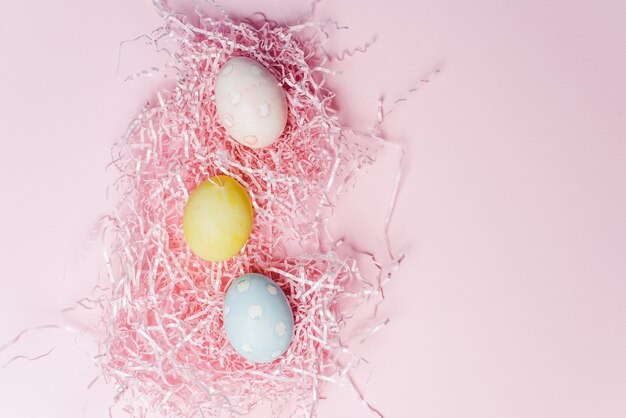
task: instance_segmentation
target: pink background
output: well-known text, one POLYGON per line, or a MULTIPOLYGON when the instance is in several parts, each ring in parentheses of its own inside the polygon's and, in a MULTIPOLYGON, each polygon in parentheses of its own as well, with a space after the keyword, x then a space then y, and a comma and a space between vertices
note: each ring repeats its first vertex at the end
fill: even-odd
MULTIPOLYGON (((443 70, 428 86, 397 107, 388 118, 387 135, 407 149, 406 172, 391 232, 394 248, 408 256, 388 288, 381 315, 390 317, 390 324, 360 349, 370 363, 361 380, 368 399, 388 417, 459 418, 546 417, 626 417, 626 4, 623 0, 427 1, 325 0, 318 8, 319 18, 333 17, 351 29, 335 34, 329 47, 333 52, 378 38, 369 52, 344 61, 342 74, 332 80, 345 121, 364 127, 373 123, 378 98, 398 99, 421 77, 443 70)), ((108 207, 105 191, 115 175, 105 171, 111 142, 121 135, 134 114, 163 80, 122 81, 127 73, 151 65, 156 58, 138 43, 122 49, 122 72, 116 73, 119 42, 150 32, 160 22, 149 0, 2 1, 0 91, 1 152, 0 345, 27 327, 68 321, 59 311, 89 293, 102 262, 91 228, 108 207)), ((25 335, 18 345, 0 352, 0 366, 16 355, 38 356, 56 347, 49 356, 33 363, 20 358, 0 371, 0 417, 105 417, 113 389, 97 382, 89 393, 85 387, 98 374, 69 333, 45 330, 25 335)), ((334 220, 335 232, 363 245, 382 249, 381 234, 386 202, 398 156, 390 148, 343 203, 334 220)), ((277 20, 291 20, 308 10, 307 1, 226 1, 227 9, 246 16, 261 9, 277 20)), ((370 416, 346 389, 329 387, 320 408, 320 417, 370 416)), ((78 328, 90 315, 73 313, 73 326, 78 328)), ((94 347, 81 339, 79 347, 94 347)))

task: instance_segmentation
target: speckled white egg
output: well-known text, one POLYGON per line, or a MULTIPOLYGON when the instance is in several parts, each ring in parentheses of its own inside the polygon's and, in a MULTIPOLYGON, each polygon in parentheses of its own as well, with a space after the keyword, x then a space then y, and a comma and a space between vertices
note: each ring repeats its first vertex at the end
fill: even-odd
POLYGON ((287 117, 287 104, 283 90, 275 77, 263 66, 254 60, 244 57, 233 57, 225 63, 217 77, 215 84, 215 104, 219 121, 231 137, 242 144, 254 148, 260 148, 268 146, 275 142, 282 134, 286 125, 287 117))
POLYGON ((284 293, 276 283, 265 275, 253 273, 243 275, 233 282, 226 294, 223 310, 223 320, 227 338, 239 355, 254 363, 265 363, 274 361, 286 351, 293 337, 294 323, 293 314, 284 293))

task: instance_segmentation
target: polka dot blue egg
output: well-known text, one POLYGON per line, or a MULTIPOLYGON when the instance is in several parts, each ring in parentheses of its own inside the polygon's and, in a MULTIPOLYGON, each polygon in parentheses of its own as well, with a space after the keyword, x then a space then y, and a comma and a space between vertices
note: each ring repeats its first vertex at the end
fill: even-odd
POLYGON ((261 274, 252 273, 243 275, 233 282, 226 294, 223 310, 224 327, 229 341, 239 355, 254 363, 265 363, 274 361, 286 351, 293 337, 294 321, 292 312, 288 302, 283 292, 277 284, 268 277, 261 274))

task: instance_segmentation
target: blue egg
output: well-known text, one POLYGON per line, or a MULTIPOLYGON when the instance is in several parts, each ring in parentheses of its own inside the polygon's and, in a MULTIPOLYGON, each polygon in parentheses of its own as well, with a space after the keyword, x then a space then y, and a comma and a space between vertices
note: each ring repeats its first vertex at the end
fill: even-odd
POLYGON ((233 282, 226 294, 223 310, 223 321, 228 340, 238 353, 251 362, 260 363, 272 362, 283 354, 288 347, 293 337, 294 323, 293 314, 284 293, 276 283, 266 276, 260 274, 252 273, 243 275, 233 282))

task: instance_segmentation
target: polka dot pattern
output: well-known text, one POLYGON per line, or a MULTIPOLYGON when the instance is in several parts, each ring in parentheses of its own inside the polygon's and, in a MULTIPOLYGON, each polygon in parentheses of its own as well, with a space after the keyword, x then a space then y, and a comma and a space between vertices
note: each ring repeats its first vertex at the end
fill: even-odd
POLYGON ((270 71, 259 63, 251 59, 243 57, 234 57, 227 62, 220 72, 215 84, 215 102, 218 118, 231 138, 251 148, 262 148, 270 145, 280 137, 284 130, 287 122, 287 102, 282 88, 270 71))
POLYGON ((293 337, 293 314, 286 298, 281 288, 268 277, 258 274, 247 274, 237 279, 228 290, 224 302, 223 316, 224 326, 228 340, 236 351, 242 356, 252 362, 269 362, 273 361, 282 355, 288 347, 293 337))

